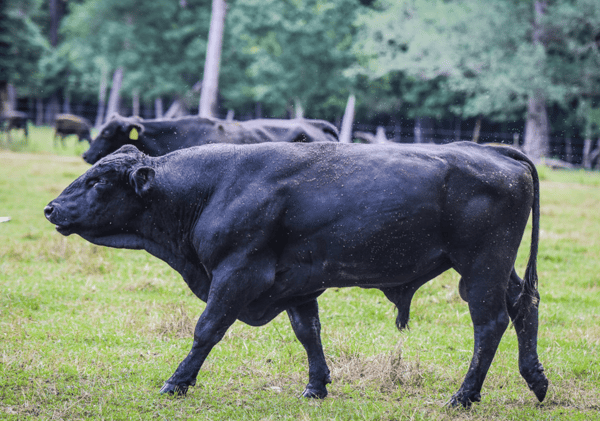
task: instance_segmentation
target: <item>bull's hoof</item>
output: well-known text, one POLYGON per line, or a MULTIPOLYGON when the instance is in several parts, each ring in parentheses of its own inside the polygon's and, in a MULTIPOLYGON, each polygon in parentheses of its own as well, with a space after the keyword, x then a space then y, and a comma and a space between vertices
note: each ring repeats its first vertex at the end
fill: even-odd
POLYGON ((539 402, 543 401, 546 395, 549 384, 549 381, 543 373, 540 373, 541 377, 538 381, 532 384, 528 383, 528 387, 533 391, 539 402))
POLYGON ((160 390, 160 394, 180 395, 182 396, 186 395, 187 392, 189 387, 188 385, 180 385, 167 382, 166 382, 160 390))
POLYGON ((523 370, 523 376, 527 382, 528 387, 535 395, 540 402, 542 402, 546 395, 549 384, 548 380, 544 373, 544 370, 542 365, 538 363, 533 370, 529 371, 528 373, 523 370))
POLYGON ((306 388, 302 394, 302 396, 306 398, 319 399, 324 399, 327 395, 328 393, 326 388, 325 387, 321 388, 317 388, 309 386, 306 387, 306 388))
POLYGON ((480 402, 481 398, 479 393, 468 394, 460 391, 455 394, 452 397, 446 404, 447 407, 456 408, 461 407, 466 409, 470 408, 473 402, 480 402))

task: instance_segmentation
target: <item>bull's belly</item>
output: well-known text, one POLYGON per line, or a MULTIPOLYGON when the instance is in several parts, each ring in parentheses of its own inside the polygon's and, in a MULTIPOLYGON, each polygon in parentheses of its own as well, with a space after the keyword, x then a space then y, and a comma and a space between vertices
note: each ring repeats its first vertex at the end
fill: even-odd
POLYGON ((385 288, 410 283, 430 273, 435 272, 438 267, 447 266, 448 260, 444 251, 440 247, 410 257, 405 255, 402 260, 397 254, 389 253, 387 259, 377 258, 358 261, 354 259, 323 259, 319 258, 306 260, 296 259, 282 262, 277 266, 276 278, 272 287, 246 306, 240 315, 239 319, 251 325, 262 325, 267 323, 283 311, 291 307, 300 305, 319 296, 328 288, 352 287, 373 288, 385 288))

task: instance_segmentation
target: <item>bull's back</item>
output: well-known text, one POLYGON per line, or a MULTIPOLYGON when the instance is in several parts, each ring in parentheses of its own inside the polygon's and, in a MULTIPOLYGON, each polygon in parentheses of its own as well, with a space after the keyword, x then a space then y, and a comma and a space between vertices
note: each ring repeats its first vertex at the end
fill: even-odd
POLYGON ((336 145, 313 148, 303 159, 293 159, 286 171, 280 172, 274 177, 287 199, 282 227, 288 233, 289 245, 287 256, 290 267, 303 255, 314 271, 315 258, 321 262, 317 265, 330 280, 339 277, 339 286, 351 284, 371 286, 396 280, 403 282, 411 281, 431 268, 440 267, 448 262, 451 249, 456 245, 478 240, 499 227, 524 227, 532 202, 532 181, 527 166, 495 149, 487 149, 471 144, 421 147, 397 145, 336 145))

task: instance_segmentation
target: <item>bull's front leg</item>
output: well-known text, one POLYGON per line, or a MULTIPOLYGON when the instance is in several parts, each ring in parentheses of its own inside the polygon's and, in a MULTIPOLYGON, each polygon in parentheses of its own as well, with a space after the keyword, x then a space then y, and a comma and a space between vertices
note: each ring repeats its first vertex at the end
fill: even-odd
POLYGON ((185 394, 189 386, 195 385, 197 375, 203 363, 212 349, 222 338, 228 329, 235 321, 243 308, 258 295, 274 280, 274 265, 263 259, 257 259, 251 263, 243 256, 238 255, 222 262, 220 266, 212 272, 213 277, 205 309, 198 321, 194 333, 194 339, 191 351, 180 364, 175 372, 163 386, 159 392, 172 394, 176 393, 185 394))
POLYGON ((309 368, 309 381, 303 393, 303 397, 314 398, 325 398, 327 395, 326 385, 331 382, 329 369, 326 363, 322 347, 320 335, 320 324, 317 300, 315 299, 299 306, 293 307, 287 310, 293 329, 297 337, 304 347, 307 353, 309 368))
POLYGON ((175 372, 165 383, 159 393, 178 394, 186 394, 189 387, 195 385, 198 373, 203 363, 211 350, 222 338, 227 330, 235 321, 238 313, 233 311, 231 307, 227 310, 208 302, 207 306, 198 321, 194 333, 194 339, 191 351, 180 364, 175 372))

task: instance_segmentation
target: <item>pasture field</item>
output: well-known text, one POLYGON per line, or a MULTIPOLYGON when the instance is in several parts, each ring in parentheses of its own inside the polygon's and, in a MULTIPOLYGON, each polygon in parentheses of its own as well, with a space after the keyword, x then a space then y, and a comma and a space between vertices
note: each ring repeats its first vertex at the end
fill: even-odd
MULTIPOLYGON (((67 149, 53 150, 50 128, 31 128, 30 144, 7 147, 5 137, 0 138, 0 217, 11 217, 9 222, 0 223, 0 419, 131 420, 162 419, 233 420, 587 420, 600 418, 600 174, 580 171, 555 172, 541 166, 542 203, 541 238, 538 265, 541 300, 539 339, 539 354, 551 383, 545 402, 539 404, 517 371, 517 340, 512 326, 506 331, 482 390, 482 401, 469 410, 445 408, 444 404, 460 386, 472 355, 473 331, 467 306, 458 296, 458 274, 449 271, 420 289, 414 297, 409 331, 398 332, 394 326, 395 308, 378 290, 331 289, 320 298, 323 345, 333 375, 328 397, 322 401, 299 399, 308 378, 306 356, 284 314, 260 329, 237 322, 211 353, 186 397, 161 396, 158 391, 190 349, 193 327, 205 304, 194 297, 178 274, 161 261, 144 252, 96 247, 76 236, 62 237, 43 216, 43 207, 88 167, 79 156, 86 146, 69 137, 67 149)), ((517 272, 523 276, 531 232, 528 226, 517 262, 517 272)))

